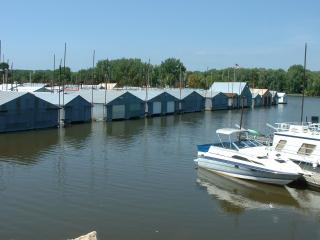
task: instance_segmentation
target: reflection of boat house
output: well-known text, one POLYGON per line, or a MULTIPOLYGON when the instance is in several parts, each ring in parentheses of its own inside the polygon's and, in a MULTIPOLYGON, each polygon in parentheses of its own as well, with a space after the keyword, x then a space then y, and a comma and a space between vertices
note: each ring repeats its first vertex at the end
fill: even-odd
POLYGON ((232 106, 238 108, 239 108, 243 105, 245 107, 251 107, 252 103, 252 95, 247 82, 214 82, 210 88, 209 91, 216 92, 221 92, 229 96, 229 108, 232 106))
POLYGON ((58 125, 58 116, 59 108, 56 106, 42 99, 41 99, 30 93, 8 92, 0 92, 0 132, 20 131, 25 130, 46 128, 55 127, 58 125))
POLYGON ((60 113, 60 121, 63 121, 65 123, 74 123, 87 122, 91 121, 91 103, 84 99, 84 98, 77 94, 64 94, 54 93, 40 93, 38 92, 33 94, 37 95, 36 96, 57 106, 61 106, 60 113))

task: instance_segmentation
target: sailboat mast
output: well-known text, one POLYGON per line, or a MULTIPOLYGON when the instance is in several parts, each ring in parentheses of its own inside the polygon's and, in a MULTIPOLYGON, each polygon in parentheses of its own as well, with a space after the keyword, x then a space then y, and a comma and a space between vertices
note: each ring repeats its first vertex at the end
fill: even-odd
POLYGON ((303 119, 304 105, 304 93, 306 78, 306 61, 307 47, 307 43, 305 43, 305 47, 304 60, 304 67, 303 78, 302 91, 302 95, 301 110, 301 119, 300 117, 301 124, 303 123, 303 119))

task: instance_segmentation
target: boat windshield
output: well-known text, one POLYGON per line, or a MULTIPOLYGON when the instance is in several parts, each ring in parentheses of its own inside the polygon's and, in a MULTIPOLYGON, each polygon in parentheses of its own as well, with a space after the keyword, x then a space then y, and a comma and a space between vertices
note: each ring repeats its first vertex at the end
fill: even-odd
POLYGON ((248 131, 236 130, 231 131, 229 128, 228 130, 222 131, 222 130, 218 132, 218 137, 220 142, 217 144, 213 144, 216 146, 236 150, 253 147, 262 146, 262 144, 253 139, 248 138, 248 131))

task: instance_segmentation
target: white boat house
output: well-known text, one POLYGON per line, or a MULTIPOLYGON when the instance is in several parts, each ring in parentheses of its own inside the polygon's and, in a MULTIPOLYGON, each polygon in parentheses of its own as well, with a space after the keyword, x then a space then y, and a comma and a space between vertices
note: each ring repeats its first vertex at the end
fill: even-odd
POLYGON ((278 103, 281 104, 286 104, 287 102, 287 94, 286 93, 282 93, 278 92, 277 96, 278 94, 278 103))

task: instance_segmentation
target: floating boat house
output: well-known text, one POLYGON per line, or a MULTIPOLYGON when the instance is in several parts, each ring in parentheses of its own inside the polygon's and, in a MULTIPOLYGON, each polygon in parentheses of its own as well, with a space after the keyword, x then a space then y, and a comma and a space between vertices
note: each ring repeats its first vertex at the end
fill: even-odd
POLYGON ((278 94, 278 103, 281 104, 286 104, 287 102, 287 97, 286 93, 282 93, 278 92, 277 96, 278 94))
POLYGON ((262 98, 260 94, 256 93, 252 93, 252 107, 258 107, 262 106, 262 98))
POLYGON ((185 89, 166 89, 165 91, 171 95, 179 99, 179 109, 181 113, 185 113, 198 112, 204 111, 205 107, 205 97, 201 94, 201 90, 183 88, 185 89))
POLYGON ((59 117, 60 122, 64 122, 65 124, 91 122, 91 113, 92 107, 90 102, 89 102, 78 94, 65 94, 59 93, 53 93, 35 92, 34 94, 38 97, 53 104, 58 107, 60 107, 60 112, 59 117))
POLYGON ((49 128, 58 126, 58 120, 59 108, 53 104, 50 103, 30 93, 10 92, 0 92, 0 132, 7 132, 28 130, 35 129, 49 128))
POLYGON ((270 91, 270 92, 272 96, 272 105, 277 105, 278 103, 278 92, 276 91, 270 91))
POLYGON ((145 102, 141 99, 129 92, 124 90, 81 90, 80 95, 88 101, 93 102, 92 119, 98 121, 103 121, 105 120, 109 121, 118 120, 123 120, 136 118, 140 118, 144 117, 145 111, 145 102))
POLYGON ((262 105, 265 106, 270 106, 272 103, 272 95, 268 89, 252 89, 254 88, 250 89, 252 93, 257 93, 261 96, 262 100, 262 105))
POLYGON ((225 94, 229 97, 229 108, 241 108, 243 103, 244 108, 245 107, 251 107, 252 103, 252 94, 248 85, 248 83, 244 82, 214 82, 210 88, 209 91, 216 92, 221 92, 225 94))
POLYGON ((112 91, 111 89, 111 91, 107 91, 106 97, 107 95, 106 114, 107 112, 106 119, 107 121, 118 120, 122 120, 140 118, 144 117, 145 113, 145 101, 144 101, 130 92, 126 91, 125 92, 116 90, 112 91))
POLYGON ((140 90, 134 90, 128 91, 142 100, 146 102, 146 106, 145 111, 148 116, 152 116, 163 115, 173 114, 179 112, 179 99, 176 97, 162 90, 156 89, 148 89, 148 92, 147 93, 145 89, 140 90))
POLYGON ((224 93, 228 98, 228 109, 234 109, 239 107, 239 98, 238 94, 234 93, 224 93))
POLYGON ((107 94, 109 98, 109 94, 110 95, 109 91, 102 90, 88 89, 81 89, 83 90, 79 90, 78 94, 86 100, 92 104, 92 120, 97 121, 104 121, 106 118, 106 110, 107 94))
POLYGON ((213 111, 216 110, 225 110, 229 108, 228 105, 228 99, 229 99, 227 95, 221 92, 212 92, 209 90, 207 91, 202 91, 202 96, 206 97, 205 98, 205 110, 213 111))
POLYGON ((225 94, 221 92, 213 92, 212 95, 212 99, 211 97, 212 103, 212 110, 225 110, 229 108, 228 105, 229 97, 225 94))

